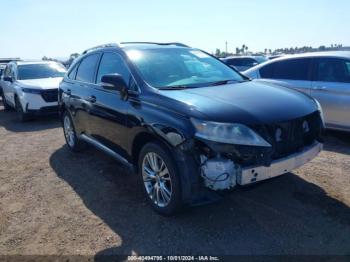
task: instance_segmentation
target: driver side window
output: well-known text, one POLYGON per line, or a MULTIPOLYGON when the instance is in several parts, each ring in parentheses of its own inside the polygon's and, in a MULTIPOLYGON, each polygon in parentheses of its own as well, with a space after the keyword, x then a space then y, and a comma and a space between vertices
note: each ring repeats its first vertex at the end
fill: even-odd
POLYGON ((11 66, 9 65, 7 65, 4 72, 4 77, 12 77, 13 73, 12 75, 11 69, 11 66))

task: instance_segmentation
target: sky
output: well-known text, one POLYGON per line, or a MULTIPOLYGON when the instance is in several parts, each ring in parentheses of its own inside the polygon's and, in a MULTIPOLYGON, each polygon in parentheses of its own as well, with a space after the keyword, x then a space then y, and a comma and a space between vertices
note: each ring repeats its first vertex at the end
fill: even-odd
POLYGON ((342 44, 350 47, 350 21, 349 17, 350 5, 349 0, 207 0, 143 0, 38 0, 2 0, 0 16, 1 31, 0 36, 0 57, 20 57, 26 59, 41 59, 44 55, 50 57, 67 57, 72 53, 81 53, 84 49, 101 44, 126 41, 181 42, 213 53, 217 47, 224 51, 227 40, 228 51, 234 52, 236 47, 241 47, 244 43, 251 51, 262 51, 266 48, 270 49, 309 46, 317 47, 321 45, 342 44))

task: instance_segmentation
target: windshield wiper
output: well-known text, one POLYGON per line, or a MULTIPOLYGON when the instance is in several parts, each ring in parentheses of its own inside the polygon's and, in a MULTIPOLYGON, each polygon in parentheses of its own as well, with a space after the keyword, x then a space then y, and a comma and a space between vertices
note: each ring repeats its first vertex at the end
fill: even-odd
POLYGON ((241 80, 234 80, 230 79, 232 80, 224 80, 213 82, 207 85, 210 86, 225 85, 231 83, 239 83, 244 82, 244 80, 240 81, 241 80))
POLYGON ((173 86, 167 86, 157 88, 160 90, 181 90, 189 88, 193 88, 193 86, 180 85, 177 85, 173 86))

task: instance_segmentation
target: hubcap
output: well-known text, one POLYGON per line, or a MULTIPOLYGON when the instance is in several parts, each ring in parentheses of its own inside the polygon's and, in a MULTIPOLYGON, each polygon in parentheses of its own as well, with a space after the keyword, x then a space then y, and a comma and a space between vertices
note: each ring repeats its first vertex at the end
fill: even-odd
POLYGON ((160 156, 152 152, 148 152, 145 156, 143 160, 142 167, 142 174, 145 188, 149 196, 153 203, 160 207, 164 207, 168 205, 171 199, 172 193, 172 187, 171 178, 167 167, 164 161, 160 156))
POLYGON ((70 147, 74 147, 75 141, 75 137, 74 130, 69 117, 67 116, 65 116, 64 119, 64 132, 67 142, 70 147))

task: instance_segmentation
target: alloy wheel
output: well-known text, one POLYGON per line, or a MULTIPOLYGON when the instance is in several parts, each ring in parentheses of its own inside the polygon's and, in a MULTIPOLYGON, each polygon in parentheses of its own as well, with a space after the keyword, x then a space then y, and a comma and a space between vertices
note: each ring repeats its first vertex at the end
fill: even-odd
POLYGON ((169 204, 172 196, 172 186, 171 179, 168 168, 166 164, 162 158, 157 154, 153 152, 148 152, 144 157, 142 164, 142 175, 145 188, 149 197, 153 202, 156 205, 160 207, 164 207, 169 204))
POLYGON ((63 124, 64 126, 64 132, 67 142, 70 147, 74 147, 75 143, 75 135, 74 131, 73 126, 69 117, 69 116, 66 115, 64 118, 63 124))

